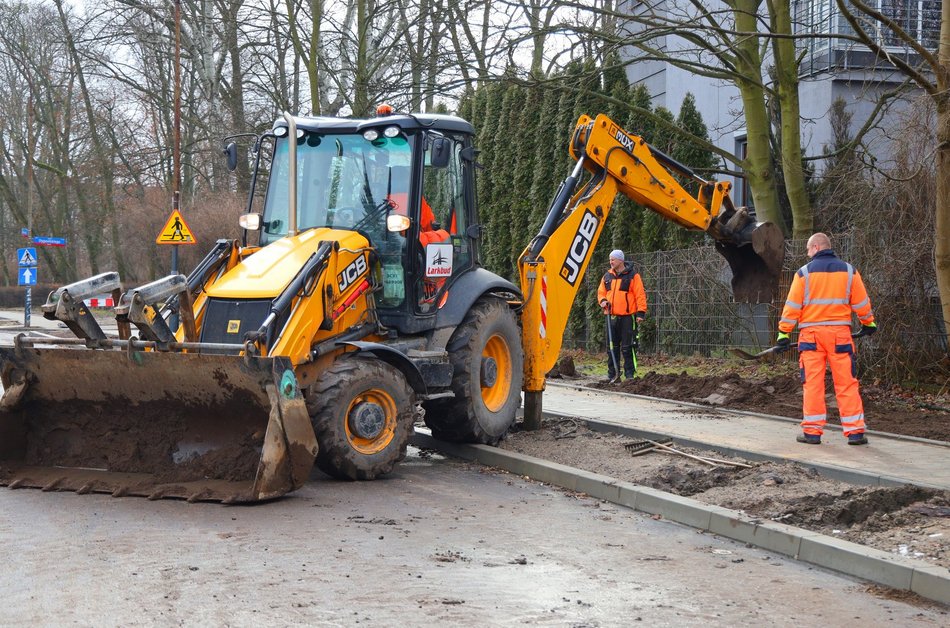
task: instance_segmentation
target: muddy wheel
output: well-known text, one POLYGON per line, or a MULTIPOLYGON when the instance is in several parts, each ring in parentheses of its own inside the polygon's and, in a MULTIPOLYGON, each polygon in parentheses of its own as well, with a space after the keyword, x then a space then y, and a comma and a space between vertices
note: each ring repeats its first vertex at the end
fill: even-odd
POLYGON ((339 479, 358 480, 370 480, 391 471, 396 463, 404 459, 417 407, 414 394, 402 373, 393 366, 371 358, 344 357, 327 370, 309 391, 307 405, 319 446, 316 464, 324 472, 339 479))
POLYGON ((452 389, 455 395, 452 399, 434 400, 426 404, 425 421, 437 439, 446 441, 494 444, 505 434, 513 422, 521 401, 520 397, 523 375, 523 359, 519 328, 516 317, 507 304, 497 298, 476 302, 453 335, 447 347, 454 370, 452 389))

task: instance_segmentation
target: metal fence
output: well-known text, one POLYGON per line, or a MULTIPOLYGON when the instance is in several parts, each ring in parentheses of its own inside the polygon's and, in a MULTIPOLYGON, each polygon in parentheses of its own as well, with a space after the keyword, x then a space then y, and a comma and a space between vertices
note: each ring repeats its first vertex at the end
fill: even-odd
MULTIPOLYGON (((728 348, 762 349, 773 344, 782 307, 794 274, 806 261, 806 240, 788 240, 786 244, 786 256, 774 302, 753 305, 735 302, 730 288, 731 273, 725 260, 710 246, 656 252, 634 256, 644 280, 649 300, 649 314, 640 331, 642 353, 725 355, 728 348)), ((907 259, 886 242, 887 234, 850 233, 833 236, 834 248, 839 256, 855 265, 864 277, 882 333, 860 347, 863 363, 886 361, 885 366, 896 374, 937 362, 946 355, 947 341, 942 320, 933 265, 907 259)), ((603 321, 592 318, 583 325, 574 325, 574 335, 565 339, 565 347, 597 352, 604 351, 603 321)), ((593 293, 601 275, 591 271, 587 288, 593 293)), ((921 233, 921 242, 933 236, 921 233)))

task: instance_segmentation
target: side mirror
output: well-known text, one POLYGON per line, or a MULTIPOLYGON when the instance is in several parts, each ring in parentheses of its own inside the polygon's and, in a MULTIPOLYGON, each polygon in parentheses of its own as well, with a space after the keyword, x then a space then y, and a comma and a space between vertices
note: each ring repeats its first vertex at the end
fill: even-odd
POLYGON ((262 216, 258 213, 250 213, 239 216, 239 224, 241 228, 250 231, 256 231, 261 228, 262 216))
POLYGON ((443 168, 447 167, 450 161, 452 144, 447 138, 437 137, 432 140, 431 148, 430 163, 432 167, 439 168, 443 168))
POLYGON ((237 148, 235 142, 230 142, 222 151, 226 157, 228 170, 232 172, 237 168, 237 148))

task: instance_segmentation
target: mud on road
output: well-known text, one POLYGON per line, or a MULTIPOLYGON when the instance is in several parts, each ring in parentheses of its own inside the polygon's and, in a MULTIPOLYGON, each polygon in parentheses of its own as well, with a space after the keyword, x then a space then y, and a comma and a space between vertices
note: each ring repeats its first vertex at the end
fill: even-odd
POLYGON ((793 463, 755 462, 730 457, 714 452, 675 446, 685 452, 748 463, 752 468, 713 467, 672 454, 654 452, 634 457, 625 446, 636 439, 617 434, 594 432, 586 427, 582 419, 547 419, 539 432, 512 432, 499 444, 502 448, 695 499, 702 502, 742 511, 752 516, 788 524, 890 552, 923 560, 934 565, 950 568, 950 493, 912 486, 890 487, 859 487, 821 477, 818 472, 793 463))

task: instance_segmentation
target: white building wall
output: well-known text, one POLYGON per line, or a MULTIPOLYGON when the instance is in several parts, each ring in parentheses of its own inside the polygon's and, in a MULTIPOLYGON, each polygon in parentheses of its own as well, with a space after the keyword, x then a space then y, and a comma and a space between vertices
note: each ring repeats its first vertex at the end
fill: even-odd
MULTIPOLYGON (((812 50, 817 56, 825 55, 824 64, 814 65, 815 56, 809 56, 804 65, 813 73, 802 78, 799 89, 802 126, 803 151, 806 156, 818 156, 834 142, 828 113, 836 97, 844 98, 848 111, 852 114, 851 133, 856 133, 864 124, 873 111, 877 98, 883 90, 894 89, 895 72, 871 67, 874 61, 861 57, 855 63, 853 54, 837 51, 839 62, 832 64, 827 62, 830 48, 827 40, 808 40, 825 44, 812 50)), ((733 153, 737 152, 737 139, 744 138, 743 110, 738 90, 732 84, 696 74, 663 61, 635 61, 627 66, 627 76, 632 83, 643 82, 651 94, 654 107, 664 106, 677 116, 685 93, 692 93, 714 144, 733 153)), ((910 104, 920 94, 912 94, 893 107, 879 129, 868 136, 867 145, 879 166, 884 166, 894 154, 892 138, 900 135, 899 128, 910 104)), ((814 4, 812 11, 826 27, 836 27, 837 22, 831 13, 833 0, 799 0, 797 7, 810 1, 814 4)), ((680 37, 668 36, 662 44, 662 48, 670 50, 682 49, 686 44, 680 37)), ((621 4, 621 12, 634 12, 645 5, 637 0, 628 0, 621 4)), ((652 6, 654 11, 679 6, 682 0, 661 0, 652 6)), ((719 0, 710 0, 704 4, 711 11, 723 11, 728 8, 719 0)), ((626 58, 635 59, 640 52, 628 49, 626 58)), ((633 34, 643 26, 632 24, 627 27, 633 34)), ((707 57, 703 62, 714 67, 717 61, 707 57)), ((822 171, 822 161, 815 161, 816 171, 822 171)))

